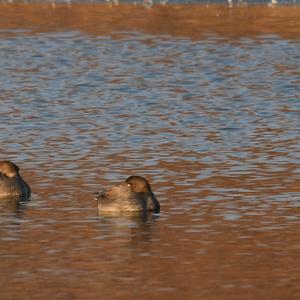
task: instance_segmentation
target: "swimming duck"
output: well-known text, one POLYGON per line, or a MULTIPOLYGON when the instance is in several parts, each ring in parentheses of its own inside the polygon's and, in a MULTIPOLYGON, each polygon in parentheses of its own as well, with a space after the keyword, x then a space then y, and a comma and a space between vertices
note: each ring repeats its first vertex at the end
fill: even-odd
POLYGON ((152 191, 149 182, 144 178, 140 176, 129 176, 125 181, 125 182, 110 188, 101 193, 97 194, 96 199, 98 202, 98 207, 100 211, 107 212, 130 212, 139 211, 144 212, 149 211, 160 212, 160 205, 158 201, 152 191))
POLYGON ((19 172, 19 169, 17 165, 9 161, 0 161, 0 197, 7 196, 20 196, 24 199, 28 199, 30 196, 31 192, 30 188, 26 182, 24 181, 19 172))

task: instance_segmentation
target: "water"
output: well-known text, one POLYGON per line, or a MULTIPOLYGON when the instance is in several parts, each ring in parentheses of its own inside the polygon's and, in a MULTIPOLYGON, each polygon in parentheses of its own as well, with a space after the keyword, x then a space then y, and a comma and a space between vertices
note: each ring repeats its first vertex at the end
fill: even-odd
POLYGON ((149 10, 141 6, 77 5, 52 8, 51 4, 31 5, 0 5, 0 119, 1 159, 9 159, 17 163, 33 191, 31 201, 24 203, 0 203, 0 299, 290 299, 300 299, 300 238, 300 115, 299 7, 276 7, 258 6, 229 8, 225 6, 156 6, 149 10), (103 215, 98 213, 92 193, 123 180, 131 174, 138 174, 148 178, 161 205, 161 214, 137 215, 103 215))

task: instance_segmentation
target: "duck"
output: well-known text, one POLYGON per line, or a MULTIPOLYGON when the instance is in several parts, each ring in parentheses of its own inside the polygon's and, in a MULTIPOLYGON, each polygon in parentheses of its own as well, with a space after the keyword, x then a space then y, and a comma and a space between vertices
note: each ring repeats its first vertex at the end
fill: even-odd
POLYGON ((160 211, 160 204, 153 193, 150 185, 148 181, 144 177, 140 176, 133 175, 128 177, 124 182, 115 186, 109 188, 101 193, 97 193, 95 199, 98 203, 98 207, 99 211, 106 212, 146 212, 151 211, 157 213, 160 211))
POLYGON ((31 190, 29 186, 24 180, 20 174, 19 172, 19 168, 17 165, 10 161, 4 160, 5 161, 0 161, 0 197, 8 197, 17 196, 22 198, 23 199, 29 199, 31 194, 31 190))

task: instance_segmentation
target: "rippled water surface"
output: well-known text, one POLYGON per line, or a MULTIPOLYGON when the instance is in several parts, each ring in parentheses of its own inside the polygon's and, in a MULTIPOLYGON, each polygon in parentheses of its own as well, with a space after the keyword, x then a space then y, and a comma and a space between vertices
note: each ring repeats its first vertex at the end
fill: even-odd
POLYGON ((30 201, 18 204, 0 200, 0 299, 252 299, 300 299, 300 51, 300 11, 298 6, 284 7, 239 7, 188 5, 155 6, 151 9, 130 5, 113 6, 88 4, 71 6, 35 5, 0 5, 0 159, 10 159, 18 164, 33 193, 30 201), (92 193, 123 180, 132 173, 147 177, 161 205, 161 213, 145 215, 104 215, 98 212, 92 193))

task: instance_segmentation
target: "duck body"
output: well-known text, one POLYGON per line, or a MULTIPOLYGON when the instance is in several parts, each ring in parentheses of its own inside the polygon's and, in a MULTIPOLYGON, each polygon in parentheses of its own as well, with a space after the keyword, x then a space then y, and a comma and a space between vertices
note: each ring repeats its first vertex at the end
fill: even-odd
POLYGON ((124 183, 114 186, 97 195, 96 199, 98 202, 98 210, 105 212, 132 212, 137 211, 144 212, 149 211, 160 212, 160 205, 154 194, 151 189, 150 185, 146 179, 140 176, 131 176, 126 179, 124 183))
POLYGON ((30 197, 31 191, 29 186, 24 180, 21 175, 20 175, 18 166, 13 163, 9 161, 0 161, 0 197, 14 196, 18 196, 24 198, 22 199, 27 199, 30 197))

